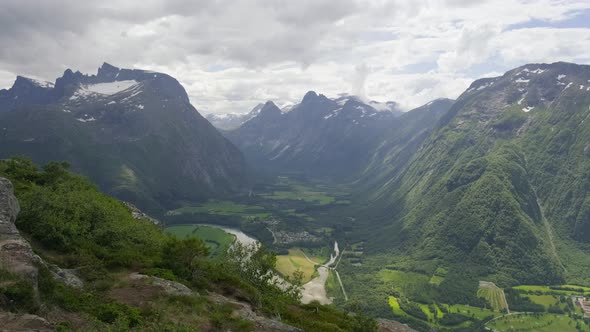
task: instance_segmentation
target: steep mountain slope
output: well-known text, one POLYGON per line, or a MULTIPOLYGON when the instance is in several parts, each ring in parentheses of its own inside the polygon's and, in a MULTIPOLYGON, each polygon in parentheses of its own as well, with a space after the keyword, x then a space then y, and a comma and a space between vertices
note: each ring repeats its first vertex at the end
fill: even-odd
POLYGON ((382 133, 387 130, 400 114, 395 103, 382 104, 374 102, 365 102, 355 96, 345 96, 333 100, 310 91, 304 97, 300 103, 282 111, 273 102, 268 102, 260 109, 254 109, 250 114, 251 119, 226 135, 241 149, 247 157, 259 168, 286 173, 290 172, 315 176, 346 177, 361 169, 370 156, 370 152, 379 141, 382 133))
POLYGON ((385 208, 390 216, 374 234, 367 250, 378 255, 385 247, 410 257, 405 267, 431 273, 437 268, 449 269, 448 278, 440 286, 452 288, 452 283, 465 276, 465 271, 503 285, 519 283, 556 283, 564 280, 583 280, 577 273, 590 267, 588 260, 574 259, 574 254, 588 246, 590 217, 588 210, 590 179, 590 124, 586 121, 590 114, 590 67, 564 63, 527 65, 510 71, 503 76, 475 81, 440 120, 432 134, 412 158, 403 172, 395 172, 380 186, 372 192, 372 208, 385 208), (560 250, 565 245, 569 251, 560 250))
POLYGON ((0 91, 0 157, 25 154, 40 164, 52 160, 68 160, 74 169, 88 176, 105 190, 123 199, 132 201, 145 208, 159 205, 168 205, 182 199, 197 199, 238 190, 244 183, 245 164, 241 153, 205 120, 190 103, 186 92, 175 79, 165 74, 139 70, 120 69, 105 63, 99 69, 97 75, 90 76, 68 70, 52 84, 19 77, 11 89, 0 91))

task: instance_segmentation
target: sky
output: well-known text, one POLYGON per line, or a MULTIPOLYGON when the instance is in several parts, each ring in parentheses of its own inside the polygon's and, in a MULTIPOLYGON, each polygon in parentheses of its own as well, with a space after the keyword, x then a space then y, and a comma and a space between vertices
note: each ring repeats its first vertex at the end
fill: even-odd
POLYGON ((245 113, 260 102, 272 100, 279 105, 298 102, 309 89, 333 98, 345 92, 379 101, 397 101, 406 111, 440 97, 456 98, 477 78, 500 75, 511 68, 530 63, 563 61, 590 64, 590 0, 253 0, 113 0, 91 1, 69 0, 0 0, 0 88, 9 88, 18 75, 53 81, 69 68, 93 75, 104 61, 119 67, 144 69, 164 72, 177 78, 186 89, 194 106, 202 113, 245 113))

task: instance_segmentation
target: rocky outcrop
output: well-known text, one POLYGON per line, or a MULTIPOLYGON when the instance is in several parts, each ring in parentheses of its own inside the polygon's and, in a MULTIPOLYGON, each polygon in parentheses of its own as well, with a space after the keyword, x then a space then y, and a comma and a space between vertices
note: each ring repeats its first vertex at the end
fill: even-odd
POLYGON ((10 181, 4 178, 0 178, 0 270, 4 270, 15 274, 30 282, 35 290, 37 289, 38 266, 41 265, 47 268, 55 279, 71 287, 78 288, 83 288, 83 281, 75 274, 73 270, 63 269, 53 264, 45 262, 42 258, 35 254, 27 240, 22 237, 15 225, 15 221, 20 209, 18 202, 13 192, 13 187, 10 181))
POLYGON ((53 331, 49 322, 43 318, 35 315, 27 314, 18 314, 6 312, 0 312, 0 332, 8 331, 12 332, 16 332, 33 331, 40 332, 53 331))
POLYGON ((219 294, 211 293, 208 298, 213 302, 219 304, 231 304, 236 308, 232 314, 235 317, 252 322, 255 326, 254 330, 258 332, 302 332, 301 329, 288 325, 276 320, 259 315, 253 311, 251 305, 246 303, 233 300, 219 294))
POLYGON ((139 220, 146 220, 156 225, 160 225, 161 223, 159 220, 152 217, 148 215, 131 203, 123 201, 123 203, 128 209, 132 215, 134 219, 139 220))
POLYGON ((186 286, 180 283, 157 277, 145 275, 137 273, 133 273, 128 277, 132 280, 146 280, 154 285, 159 287, 163 289, 166 294, 171 295, 182 295, 187 296, 193 294, 192 290, 186 286))
POLYGON ((0 269, 13 273, 31 282, 35 290, 37 289, 37 282, 38 270, 35 264, 37 258, 29 244, 20 234, 15 225, 15 221, 20 209, 18 202, 13 192, 13 187, 10 181, 4 178, 0 178, 0 269))

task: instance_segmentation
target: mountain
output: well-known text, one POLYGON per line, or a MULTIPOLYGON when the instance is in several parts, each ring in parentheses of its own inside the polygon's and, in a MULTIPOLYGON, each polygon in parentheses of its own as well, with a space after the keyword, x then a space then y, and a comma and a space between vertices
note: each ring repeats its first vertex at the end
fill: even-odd
POLYGON ((104 190, 122 199, 133 202, 142 207, 169 206, 180 200, 194 200, 234 192, 245 184, 245 163, 240 151, 226 139, 191 105, 186 92, 177 80, 165 74, 142 70, 121 69, 105 63, 98 70, 97 75, 86 75, 68 69, 52 84, 18 76, 12 88, 0 92, 0 157, 5 158, 14 155, 25 155, 42 164, 52 160, 68 160, 74 169, 89 177, 104 190))
MULTIPOLYGON (((446 280, 440 284, 449 293, 460 292, 457 281, 467 276, 495 282, 502 287, 523 283, 554 284, 565 281, 582 283, 589 282, 584 272, 590 265, 587 253, 590 248, 590 121, 590 66, 565 63, 529 64, 507 72, 503 76, 476 80, 440 118, 432 131, 412 156, 400 152, 387 162, 394 166, 390 172, 378 174, 378 185, 366 189, 368 210, 386 211, 389 217, 373 220, 372 228, 378 229, 366 243, 366 251, 378 256, 385 252, 396 252, 395 257, 404 257, 403 268, 432 274, 437 270, 448 271, 446 280)), ((390 156, 386 153, 373 158, 378 161, 390 156)))
POLYGON ((249 161, 258 168, 275 172, 287 172, 318 176, 347 177, 362 169, 372 150, 381 141, 381 135, 391 127, 402 114, 395 103, 366 102, 356 96, 344 96, 334 99, 330 99, 323 95, 310 91, 304 97, 300 103, 281 110, 271 101, 249 113, 249 119, 236 129, 227 133, 227 137, 243 151, 249 161))

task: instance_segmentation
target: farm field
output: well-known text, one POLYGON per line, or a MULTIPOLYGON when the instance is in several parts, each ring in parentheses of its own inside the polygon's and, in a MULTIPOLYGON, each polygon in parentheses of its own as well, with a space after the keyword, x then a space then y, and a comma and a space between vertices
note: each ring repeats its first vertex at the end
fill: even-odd
POLYGON ((325 205, 333 203, 337 200, 334 197, 330 196, 323 192, 311 191, 275 191, 268 194, 264 194, 261 196, 268 199, 283 200, 300 200, 309 203, 315 203, 319 205, 325 205))
POLYGON ((173 235, 179 238, 197 237, 203 240, 209 249, 211 255, 215 255, 223 248, 227 248, 232 244, 236 237, 218 228, 198 225, 176 225, 165 228, 165 232, 173 235))
POLYGON ((528 292, 549 293, 561 294, 566 295, 581 294, 585 292, 590 292, 590 288, 581 286, 568 285, 550 286, 528 285, 518 285, 520 286, 511 287, 515 289, 528 292))
POLYGON ((486 299, 491 306, 493 310, 499 311, 503 309, 508 309, 504 293, 504 291, 493 283, 489 282, 480 281, 479 290, 478 288, 477 296, 486 299))
MULTIPOLYGON (((277 256, 276 267, 281 274, 285 276, 292 276, 295 271, 300 270, 303 274, 303 282, 310 281, 315 271, 315 265, 307 259, 301 249, 289 249, 289 255, 281 255, 277 256)), ((323 259, 313 256, 307 255, 311 261, 321 263, 323 259)))
POLYGON ((185 206, 168 212, 169 215, 188 214, 208 214, 223 215, 227 216, 234 215, 249 217, 265 218, 271 215, 260 206, 246 205, 228 201, 223 201, 211 200, 203 204, 196 206, 185 206))
MULTIPOLYGON (((511 331, 534 332, 575 332, 576 330, 577 322, 571 318, 565 315, 543 314, 531 315, 533 314, 525 314, 521 315, 510 315, 499 318, 489 322, 486 326, 496 331, 511 331)), ((587 325, 583 324, 579 324, 581 331, 590 331, 587 325)))

